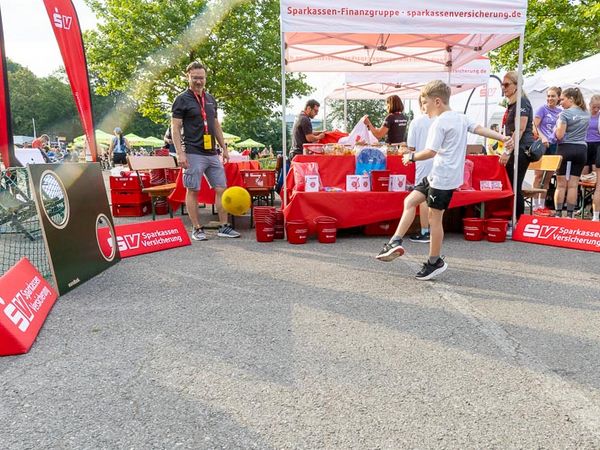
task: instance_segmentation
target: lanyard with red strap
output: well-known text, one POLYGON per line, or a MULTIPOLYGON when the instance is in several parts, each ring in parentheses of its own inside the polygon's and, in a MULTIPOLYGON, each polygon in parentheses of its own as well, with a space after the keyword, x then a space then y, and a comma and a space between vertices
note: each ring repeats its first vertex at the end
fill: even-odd
POLYGON ((192 91, 197 101, 200 106, 202 119, 203 119, 204 127, 204 134, 208 136, 209 132, 207 118, 205 107, 205 92, 203 89, 201 98, 195 93, 197 92, 192 91))

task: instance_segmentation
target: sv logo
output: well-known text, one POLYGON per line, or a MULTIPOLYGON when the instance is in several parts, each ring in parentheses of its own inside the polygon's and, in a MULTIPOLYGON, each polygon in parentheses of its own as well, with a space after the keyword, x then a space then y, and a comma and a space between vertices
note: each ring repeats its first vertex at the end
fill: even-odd
POLYGON ((523 232, 523 236, 531 238, 549 239, 558 229, 558 226, 554 226, 542 225, 537 224, 537 220, 534 220, 533 223, 526 225, 523 232))
POLYGON ((70 30, 72 25, 73 19, 71 16, 61 15, 58 10, 58 8, 55 8, 55 11, 53 15, 53 20, 55 27, 62 29, 69 30, 70 30))
MULTIPOLYGON (((130 249, 135 249, 139 248, 140 244, 140 233, 136 233, 122 236, 118 236, 116 238, 119 251, 124 251, 130 249)), ((110 237, 106 240, 112 248, 112 239, 110 237)))
POLYGON ((0 305, 4 305, 3 312, 6 317, 22 332, 26 332, 34 317, 34 313, 26 302, 19 292, 8 305, 0 296, 0 305))

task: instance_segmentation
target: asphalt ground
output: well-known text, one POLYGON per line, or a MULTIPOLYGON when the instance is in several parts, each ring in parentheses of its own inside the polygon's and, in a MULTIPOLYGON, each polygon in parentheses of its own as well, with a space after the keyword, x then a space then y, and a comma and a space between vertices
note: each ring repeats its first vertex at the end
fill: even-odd
MULTIPOLYGON (((407 243, 407 255, 387 264, 373 258, 387 238, 343 234, 334 245, 319 244, 314 238, 304 245, 291 245, 285 242, 257 243, 247 223, 239 222, 242 239, 224 239, 209 231, 210 240, 185 247, 127 259, 58 299, 31 351, 27 355, 0 358, 0 449, 55 449, 378 448, 600 448, 600 261, 599 254, 519 243, 466 242, 460 234, 448 234, 443 247, 450 268, 435 281, 425 282, 413 279, 428 251, 425 244, 407 243)), ((204 221, 211 219, 210 209, 200 210, 204 221)))

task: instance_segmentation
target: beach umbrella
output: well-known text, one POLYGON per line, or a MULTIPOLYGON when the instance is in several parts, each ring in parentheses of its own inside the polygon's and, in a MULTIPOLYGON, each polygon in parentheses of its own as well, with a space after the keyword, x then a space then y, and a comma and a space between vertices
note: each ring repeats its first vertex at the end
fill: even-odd
POLYGON ((266 146, 263 144, 258 142, 253 140, 254 139, 246 139, 246 140, 239 142, 233 144, 234 147, 239 148, 263 148, 266 146))

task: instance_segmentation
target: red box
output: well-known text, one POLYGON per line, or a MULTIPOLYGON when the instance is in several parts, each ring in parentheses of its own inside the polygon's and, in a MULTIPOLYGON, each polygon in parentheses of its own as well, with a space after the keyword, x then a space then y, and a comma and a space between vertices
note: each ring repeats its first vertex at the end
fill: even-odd
POLYGON ((138 204, 145 203, 150 201, 150 196, 144 193, 140 190, 132 190, 113 189, 111 192, 111 204, 132 205, 138 204))
POLYGON ((308 144, 303 144, 303 154, 306 155, 321 155, 325 153, 324 149, 325 145, 324 144, 310 143, 306 143, 308 144))
POLYGON ((275 186, 275 170, 240 170, 243 179, 244 187, 249 188, 253 188, 270 189, 275 186))
POLYGON ((392 236, 396 230, 399 223, 399 219, 392 219, 394 220, 383 221, 369 224, 364 227, 364 234, 368 236, 392 236))
MULTIPOLYGON (((109 179, 109 184, 111 189, 136 190, 141 189, 140 183, 137 174, 133 174, 130 176, 122 176, 118 177, 112 176, 109 179)), ((143 173, 145 174, 140 174, 144 187, 149 187, 150 178, 149 174, 143 173)))
POLYGON ((379 192, 385 192, 389 191, 390 170, 371 170, 371 190, 379 192))
POLYGON ((113 204, 112 207, 113 217, 138 217, 143 216, 151 212, 151 206, 150 202, 135 205, 125 204, 113 204))

